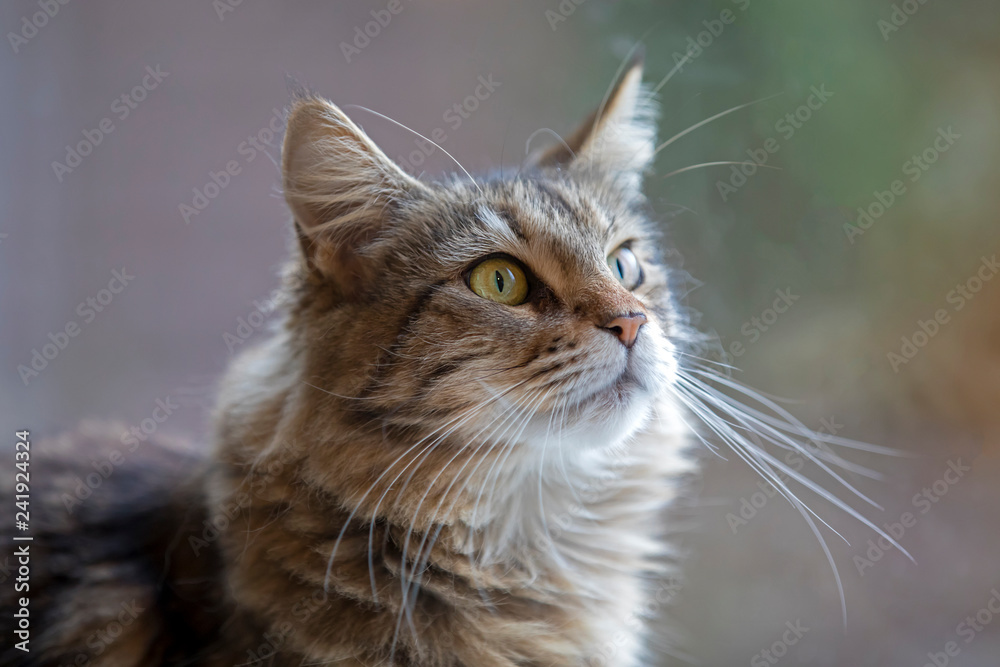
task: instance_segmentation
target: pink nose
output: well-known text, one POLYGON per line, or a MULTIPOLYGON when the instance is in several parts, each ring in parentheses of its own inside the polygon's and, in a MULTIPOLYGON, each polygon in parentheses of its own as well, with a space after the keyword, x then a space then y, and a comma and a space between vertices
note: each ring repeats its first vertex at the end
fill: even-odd
POLYGON ((647 322, 646 316, 642 314, 630 314, 614 318, 603 327, 618 337, 621 342, 628 348, 631 348, 636 341, 640 327, 647 322))

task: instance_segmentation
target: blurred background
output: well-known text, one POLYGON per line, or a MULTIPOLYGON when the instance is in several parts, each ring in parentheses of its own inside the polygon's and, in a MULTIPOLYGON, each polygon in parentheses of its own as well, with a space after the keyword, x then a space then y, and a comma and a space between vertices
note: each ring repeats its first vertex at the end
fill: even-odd
MULTIPOLYGON (((875 532, 807 493, 804 497, 843 539, 823 528, 845 589, 846 627, 832 568, 807 524, 737 459, 706 458, 705 476, 683 509, 688 566, 683 581, 671 586, 669 621, 683 641, 665 665, 996 665, 1000 649, 1000 556, 1000 267, 1000 182, 1000 7, 985 0, 809 3, 726 0, 703 2, 555 0, 466 3, 425 0, 270 3, 252 0, 151 3, 10 0, 0 10, 6 45, 0 48, 0 211, 0 423, 50 436, 90 416, 119 420, 126 427, 204 438, 214 381, 238 349, 262 334, 289 232, 276 166, 289 76, 342 105, 367 106, 427 135, 442 129, 442 146, 470 170, 517 167, 537 129, 566 133, 596 105, 634 44, 645 44, 648 80, 654 85, 674 71, 660 91, 663 140, 729 108, 756 102, 684 135, 661 154, 647 187, 652 207, 667 232, 674 259, 698 284, 685 298, 702 330, 716 334, 742 382, 790 401, 788 408, 811 428, 902 449, 916 457, 848 456, 884 474, 881 480, 845 475, 885 509, 854 505, 895 535, 917 562, 879 544, 875 532), (179 406, 160 424, 151 419, 158 400, 179 406), (673 173, 688 166, 728 160, 752 164, 709 166, 673 173)), ((406 131, 359 109, 349 110, 390 156, 429 179, 456 168, 440 150, 427 151, 406 131)), ((836 482, 812 469, 811 476, 837 491, 836 482)))

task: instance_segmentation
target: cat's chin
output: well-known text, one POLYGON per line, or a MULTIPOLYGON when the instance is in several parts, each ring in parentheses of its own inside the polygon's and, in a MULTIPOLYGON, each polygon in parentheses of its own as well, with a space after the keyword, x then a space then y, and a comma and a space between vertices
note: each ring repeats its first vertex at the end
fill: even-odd
POLYGON ((646 424, 652 412, 653 407, 662 388, 658 382, 654 385, 640 381, 627 369, 615 380, 608 385, 580 398, 575 404, 560 411, 558 418, 559 423, 553 423, 550 415, 540 415, 525 429, 524 442, 548 458, 554 451, 556 455, 615 447, 634 435, 646 424))
MULTIPOLYGON (((628 356, 623 369, 617 376, 605 385, 592 388, 579 396, 571 408, 567 409, 559 438, 564 452, 616 447, 636 434, 647 423, 656 402, 673 380, 676 368, 671 344, 656 335, 628 356)), ((548 430, 543 430, 541 438, 552 437, 548 430)))
POLYGON ((655 395, 646 390, 635 387, 621 386, 617 385, 607 392, 609 396, 599 402, 592 412, 594 416, 582 422, 573 440, 573 447, 580 449, 612 448, 617 446, 637 433, 646 424, 651 414, 655 395))

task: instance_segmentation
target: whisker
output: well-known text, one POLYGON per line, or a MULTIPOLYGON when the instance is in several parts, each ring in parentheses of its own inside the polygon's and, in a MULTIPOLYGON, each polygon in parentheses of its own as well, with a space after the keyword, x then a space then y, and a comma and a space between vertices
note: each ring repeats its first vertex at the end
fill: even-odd
MULTIPOLYGON (((807 505, 801 502, 776 473, 774 466, 787 475, 792 469, 760 450, 751 448, 732 431, 720 427, 713 421, 711 413, 705 413, 695 397, 687 397, 680 400, 702 418, 703 422, 714 432, 745 462, 755 471, 771 483, 779 493, 794 506, 801 506, 802 509, 815 517, 848 544, 850 543, 807 505)), ((795 479, 809 488, 812 488, 800 479, 795 479)), ((805 478, 810 485, 817 486, 809 480, 805 478)))
MULTIPOLYGON (((397 620, 391 652, 393 655, 402 621, 405 617, 416 641, 418 641, 416 628, 412 615, 412 608, 410 601, 415 605, 422 575, 419 571, 421 564, 421 555, 429 533, 425 533, 414 559, 413 571, 416 576, 407 582, 406 571, 407 553, 415 522, 428 495, 437 481, 457 458, 465 451, 461 447, 442 467, 427 486, 415 510, 408 529, 404 537, 400 577, 403 595, 399 617, 397 620)), ((461 474, 474 457, 475 452, 466 461, 454 476, 434 511, 430 524, 435 521, 438 513, 452 487, 460 478, 461 474)), ((505 414, 513 410, 516 415, 526 408, 515 404, 505 410, 505 414)), ((496 419, 496 418, 473 435, 473 439, 478 438, 496 419)), ((477 446, 476 453, 483 445, 485 441, 477 446)))
POLYGON ((557 141, 561 143, 571 156, 571 159, 575 159, 576 155, 567 142, 554 130, 545 126, 544 128, 540 128, 531 133, 525 143, 525 155, 529 155, 531 144, 535 137, 542 133, 548 133, 555 137, 557 141))
MULTIPOLYGON (((879 510, 883 509, 880 505, 863 494, 822 462, 806 448, 783 433, 745 413, 742 409, 742 405, 734 404, 723 394, 708 386, 702 385, 693 386, 697 391, 701 392, 715 404, 725 403, 733 409, 729 412, 750 431, 760 434, 762 429, 770 441, 776 444, 781 444, 772 438, 775 437, 786 444, 793 450, 803 454, 815 463, 825 472, 858 497, 879 510), (748 419, 761 428, 754 429, 748 419)), ((689 378, 681 377, 681 381, 691 382, 689 378)))
MULTIPOLYGON (((768 463, 807 488, 872 529, 884 534, 882 530, 852 507, 820 485, 782 462, 769 453, 762 449, 754 449, 753 454, 760 457, 768 463)), ((721 437, 726 438, 729 443, 735 442, 744 448, 748 447, 745 440, 740 440, 738 433, 717 420, 712 421, 710 413, 701 413, 709 417, 702 420, 721 437)), ((886 535, 896 547, 903 549, 890 536, 886 535)), ((685 394, 685 390, 679 388, 678 394, 685 394)))
POLYGON ((357 108, 366 111, 389 121, 421 138, 435 146, 451 159, 465 174, 477 189, 481 195, 484 195, 483 191, 467 169, 450 153, 438 144, 418 132, 395 120, 385 115, 363 106, 359 105, 347 105, 347 108, 357 108))
POLYGON ((654 157, 662 150, 677 140, 699 128, 707 124, 734 112, 750 106, 755 105, 782 95, 784 93, 778 93, 770 96, 736 106, 714 115, 704 120, 699 122, 680 132, 658 146, 654 152, 654 157))
MULTIPOLYGON (((520 421, 520 428, 508 438, 506 442, 516 444, 530 420, 536 415, 540 406, 545 401, 545 396, 536 403, 537 398, 540 391, 536 391, 525 400, 526 405, 521 408, 515 416, 513 425, 520 421)), ((485 457, 478 457, 479 459, 476 465, 470 473, 464 477, 463 485, 460 487, 446 513, 450 513, 481 464, 485 461, 485 457)), ((429 559, 431 550, 445 524, 439 524, 424 557, 420 557, 427 539, 426 534, 419 548, 415 561, 419 564, 429 559)), ((464 469, 464 465, 445 492, 435 511, 435 518, 441 506, 451 491, 452 487, 459 478, 464 469)), ((492 452, 499 440, 493 441, 496 428, 486 441, 492 441, 488 453, 492 452)), ((415 584, 418 588, 422 577, 422 570, 417 576, 415 584)), ((476 457, 483 446, 481 442, 471 457, 476 457)), ((506 427, 500 435, 500 440, 509 431, 510 427, 506 427)))
MULTIPOLYGON (((489 495, 492 499, 492 493, 503 467, 501 463, 505 463, 508 455, 508 440, 501 449, 500 455, 496 457, 487 472, 482 485, 476 499, 471 517, 470 523, 473 527, 477 525, 476 518, 478 515, 480 504, 487 488, 490 487, 490 480, 494 478, 493 485, 489 495), (496 469, 496 478, 492 477, 496 469)), ((473 558, 474 544, 469 554, 470 566, 475 577, 475 568, 473 558)), ((551 391, 551 388, 539 402, 539 405, 545 401, 551 391)), ((481 588, 477 586, 480 590, 481 597, 483 597, 486 604, 492 604, 486 600, 481 588)), ((481 549, 481 553, 486 551, 484 543, 481 549)), ((493 453, 491 449, 488 453, 493 453)), ((490 514, 492 517, 492 510, 490 514)))
MULTIPOLYGON (((397 501, 405 492, 421 464, 437 446, 470 419, 477 415, 479 410, 472 410, 457 423, 452 426, 430 443, 421 454, 420 460, 410 473, 397 493, 397 501)), ((371 574, 371 581, 374 593, 373 545, 374 529, 374 521, 369 526, 368 561, 371 574)), ((379 507, 393 485, 406 470, 405 467, 383 493, 376 505, 373 515, 377 515, 379 507)), ((402 573, 405 577, 405 570, 406 540, 404 542, 402 573)), ((502 394, 491 397, 491 401, 498 399, 502 394)), ((408 541, 410 533, 408 530, 406 539, 408 541)), ((484 408, 489 402, 480 405, 484 408)), ((438 474, 443 473, 443 468, 438 474)))
MULTIPOLYGON (((824 442, 815 436, 826 435, 818 432, 802 432, 770 416, 735 401, 724 393, 711 389, 714 399, 728 403, 753 424, 744 423, 748 430, 755 433, 763 432, 768 441, 782 449, 803 453, 807 456, 814 455, 847 471, 878 480, 884 478, 880 473, 846 460, 828 448, 823 449, 824 442), (806 441, 816 443, 816 451, 803 450, 802 444, 787 437, 785 431, 803 437, 806 441)), ((710 389, 696 382, 695 387, 700 391, 705 391, 710 389)))
MULTIPOLYGON (((763 475, 805 516, 803 509, 829 527, 829 525, 806 505, 793 496, 783 481, 772 472, 776 469, 826 500, 883 537, 902 552, 912 561, 913 557, 891 536, 845 502, 797 471, 781 462, 762 448, 752 449, 748 440, 742 439, 736 431, 702 407, 702 400, 707 400, 745 424, 740 414, 744 407, 735 403, 717 401, 708 391, 699 391, 700 399, 690 393, 692 386, 688 377, 688 383, 680 383, 673 388, 675 395, 696 414, 700 416, 703 422, 728 444, 741 458, 750 463, 742 452, 756 460, 757 465, 749 464, 763 475)), ((808 432, 796 419, 793 424, 808 432)), ((802 447, 798 445, 797 450, 805 453, 802 447)), ((811 526, 815 525, 807 518, 811 526)), ((780 411, 780 406, 774 406, 780 411)))
POLYGON ((626 54, 616 71, 596 112, 590 134, 593 135, 598 125, 601 121, 606 107, 612 93, 615 87, 626 67, 632 62, 632 58, 642 46, 642 41, 651 33, 654 28, 650 28, 635 43, 626 54))
MULTIPOLYGON (((890 535, 836 496, 776 458, 760 446, 753 448, 751 442, 725 421, 706 409, 705 402, 729 414, 756 435, 757 431, 749 428, 754 418, 747 413, 749 409, 718 392, 696 381, 681 370, 677 376, 682 380, 671 388, 675 396, 695 414, 741 458, 773 485, 777 491, 797 509, 818 539, 833 572, 841 598, 842 614, 846 623, 846 605, 840 576, 828 547, 813 519, 814 517, 843 539, 845 539, 810 508, 793 494, 783 480, 777 476, 775 469, 807 488, 877 533, 913 561, 913 557, 890 535)), ((799 435, 813 433, 773 401, 754 395, 752 391, 724 377, 700 371, 691 371, 718 381, 757 400, 786 419, 799 435)), ((798 452, 809 455, 801 444, 787 437, 776 428, 768 426, 764 435, 773 441, 778 436, 798 452)), ((871 502, 814 458, 812 459, 862 499, 871 502)), ((767 426, 762 420, 756 420, 756 424, 767 426)))
MULTIPOLYGON (((719 382, 753 399, 771 409, 788 421, 782 426, 788 430, 794 430, 801 434, 807 434, 812 439, 862 451, 889 456, 900 457, 913 457, 913 454, 893 448, 875 445, 832 435, 812 431, 791 414, 772 399, 768 398, 761 392, 756 391, 729 378, 704 371, 691 371, 697 374, 719 382)), ((754 412, 766 421, 771 420, 773 426, 782 427, 780 421, 740 404, 741 409, 754 412)))
POLYGON ((741 370, 737 367, 732 365, 698 356, 679 350, 675 350, 676 354, 688 357, 706 363, 716 365, 731 371, 736 371, 741 370))
MULTIPOLYGON (((460 414, 439 427, 410 447, 387 467, 368 488, 356 504, 345 522, 336 540, 329 559, 324 581, 324 591, 328 592, 329 582, 335 557, 340 544, 351 522, 360 508, 361 504, 375 487, 392 469, 401 459, 439 431, 449 428, 455 421, 463 416, 460 414)), ((503 396, 503 392, 498 396, 493 396, 482 404, 470 409, 474 411, 483 408, 493 401, 503 396)), ((405 467, 390 484, 390 488, 405 471, 405 467)), ((510 388, 512 390, 524 382, 517 384, 510 388)), ((369 555, 371 551, 371 539, 369 545, 369 555)))
POLYGON ((684 65, 690 60, 690 54, 686 53, 683 59, 676 63, 674 67, 651 91, 651 96, 657 93, 672 79, 675 74, 679 72, 684 65))
POLYGON ((318 386, 312 384, 304 380, 300 380, 301 384, 303 384, 329 395, 339 399, 359 401, 372 400, 376 400, 379 398, 374 396, 360 397, 354 397, 337 394, 318 386))
POLYGON ((666 174, 661 178, 665 179, 672 176, 689 171, 701 168, 724 165, 754 165, 758 167, 776 170, 781 170, 781 168, 749 161, 717 161, 702 163, 675 170, 666 174))

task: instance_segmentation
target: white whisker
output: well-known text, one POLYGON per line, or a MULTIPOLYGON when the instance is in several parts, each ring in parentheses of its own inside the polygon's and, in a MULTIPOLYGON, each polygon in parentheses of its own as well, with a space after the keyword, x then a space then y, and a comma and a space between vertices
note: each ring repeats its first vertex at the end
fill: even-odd
POLYGON ((665 179, 674 175, 697 169, 714 166, 727 165, 754 165, 758 167, 776 170, 781 170, 781 168, 749 161, 715 161, 702 163, 674 170, 664 175, 662 178, 665 179))
MULTIPOLYGON (((845 502, 815 482, 770 454, 756 438, 761 436, 774 445, 803 454, 856 496, 875 507, 880 506, 868 498, 821 461, 822 456, 817 456, 792 436, 797 436, 810 441, 835 443, 842 441, 856 449, 896 455, 896 451, 815 432, 809 429, 774 401, 714 371, 693 369, 679 369, 672 391, 679 400, 746 463, 772 485, 801 515, 817 538, 833 572, 841 601, 842 615, 846 624, 846 603, 841 579, 829 548, 815 521, 816 519, 846 542, 847 540, 793 493, 778 473, 800 484, 883 537, 913 561, 912 556, 890 535, 845 502), (747 406, 699 380, 695 376, 720 383, 753 399, 774 412, 777 418, 747 406), (734 420, 735 424, 722 417, 723 413, 734 420)), ((848 470, 852 467, 870 472, 841 459, 833 453, 826 453, 830 462, 848 470)), ((704 443, 704 438, 695 432, 704 443)))
POLYGON ((347 108, 357 108, 366 111, 389 121, 421 138, 430 143, 440 150, 458 166, 469 179, 472 184, 479 190, 480 196, 484 194, 481 188, 472 176, 470 172, 450 153, 438 144, 418 132, 391 118, 366 107, 358 105, 347 105, 347 108))
POLYGON ((701 121, 678 133, 658 146, 654 152, 654 156, 672 143, 699 128, 707 124, 734 112, 742 109, 775 98, 783 93, 777 93, 777 94, 739 105, 726 110, 701 121))

